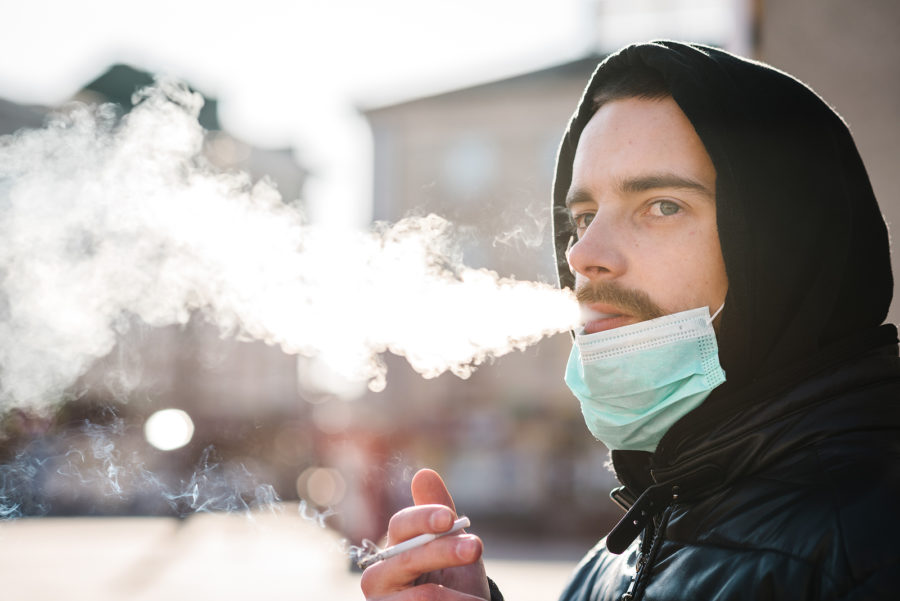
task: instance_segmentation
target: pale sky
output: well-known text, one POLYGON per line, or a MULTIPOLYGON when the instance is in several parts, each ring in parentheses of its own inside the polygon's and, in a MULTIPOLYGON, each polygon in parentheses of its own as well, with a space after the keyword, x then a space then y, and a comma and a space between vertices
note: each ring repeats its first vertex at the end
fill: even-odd
POLYGON ((405 99, 522 72, 574 58, 587 51, 590 41, 584 33, 588 2, 581 0, 255 0, 251 2, 160 0, 150 3, 104 0, 73 2, 61 0, 0 0, 5 28, 0 39, 0 96, 20 103, 59 104, 115 61, 182 77, 208 96, 218 97, 222 127, 258 146, 294 146, 301 161, 321 175, 307 190, 315 217, 339 220, 347 216, 336 208, 368 202, 371 153, 369 134, 355 107, 405 99))

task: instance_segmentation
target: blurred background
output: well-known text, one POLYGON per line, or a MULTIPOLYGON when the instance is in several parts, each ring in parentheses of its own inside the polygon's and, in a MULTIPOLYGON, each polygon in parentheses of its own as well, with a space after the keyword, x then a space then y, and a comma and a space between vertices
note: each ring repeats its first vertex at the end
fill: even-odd
MULTIPOLYGON (((131 110, 132 94, 161 74, 177 77, 206 98, 199 119, 207 133, 202 151, 215 167, 272 179, 285 202, 300 208, 314 224, 360 228, 433 211, 458 225, 467 264, 523 279, 554 282, 548 206, 556 146, 587 79, 602 56, 629 42, 666 37, 708 43, 772 63, 807 82, 836 108, 852 129, 889 226, 900 222, 900 78, 900 5, 890 0, 656 0, 464 1, 356 0, 232 3, 162 1, 137 5, 97 1, 67 2, 3 2, 4 31, 0 43, 0 135, 43 126, 48 113, 74 102, 118 104, 122 115, 131 110)), ((0 416, 0 571, 5 598, 179 599, 198 594, 226 599, 252 593, 273 599, 359 598, 346 547, 382 537, 390 514, 409 503, 409 479, 420 466, 442 472, 460 508, 487 542, 488 568, 510 599, 555 598, 578 557, 618 519, 620 512, 607 497, 615 482, 605 466, 607 451, 591 438, 561 377, 570 342, 563 334, 479 368, 467 381, 448 374, 426 381, 397 356, 387 356, 388 385, 382 392, 324 382, 318 365, 259 342, 226 339, 199 317, 179 327, 131 329, 108 357, 92 366, 51 414, 14 407, 0 416)))

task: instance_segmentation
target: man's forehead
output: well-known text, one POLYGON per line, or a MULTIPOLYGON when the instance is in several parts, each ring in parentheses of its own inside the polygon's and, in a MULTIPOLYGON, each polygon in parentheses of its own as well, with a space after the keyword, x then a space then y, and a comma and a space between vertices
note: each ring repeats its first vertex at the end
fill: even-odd
POLYGON ((605 189, 615 189, 624 193, 636 193, 655 189, 672 188, 715 196, 716 170, 692 124, 671 97, 655 99, 631 98, 615 100, 600 107, 585 127, 579 139, 573 162, 573 174, 566 205, 586 200, 580 188, 589 191, 601 181, 605 189))

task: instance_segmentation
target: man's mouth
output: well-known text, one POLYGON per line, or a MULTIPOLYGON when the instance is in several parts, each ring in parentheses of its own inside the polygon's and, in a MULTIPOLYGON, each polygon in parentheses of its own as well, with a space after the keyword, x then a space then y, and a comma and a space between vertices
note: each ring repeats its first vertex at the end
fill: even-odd
POLYGON ((601 280, 580 284, 576 290, 576 297, 581 307, 585 333, 590 334, 624 326, 659 317, 665 314, 661 308, 653 302, 643 290, 627 288, 614 281, 601 280))
POLYGON ((584 330, 585 334, 591 334, 624 326, 639 321, 635 317, 609 305, 594 304, 589 306, 582 305, 582 316, 584 323, 584 330))

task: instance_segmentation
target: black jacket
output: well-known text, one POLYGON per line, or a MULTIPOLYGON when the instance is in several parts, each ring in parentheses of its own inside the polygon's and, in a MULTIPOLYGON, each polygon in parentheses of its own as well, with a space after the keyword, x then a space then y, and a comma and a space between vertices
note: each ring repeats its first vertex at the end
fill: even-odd
MULTIPOLYGON (((702 437, 684 442, 678 456, 665 469, 651 468, 658 459, 636 453, 614 453, 617 475, 629 485, 615 494, 627 504, 643 493, 621 524, 585 558, 562 597, 564 601, 621 600, 628 591, 634 600, 803 600, 848 599, 894 600, 900 598, 900 364, 896 345, 886 345, 833 365, 823 365, 822 371, 794 388, 741 410, 702 437), (607 546, 628 545, 621 554, 610 553, 607 546), (633 532, 642 532, 634 542, 627 545, 633 532)), ((884 335, 894 335, 889 325, 884 335)))
POLYGON ((630 46, 603 60, 594 74, 561 144, 553 192, 554 232, 561 286, 573 286, 564 255, 572 233, 564 205, 579 137, 592 115, 593 99, 612 75, 634 68, 655 70, 696 130, 716 169, 717 222, 729 286, 718 332, 719 357, 728 380, 666 433, 654 453, 613 451, 611 458, 622 487, 614 495, 628 511, 624 519, 585 559, 562 598, 566 601, 632 599, 900 599, 900 378, 895 327, 883 324, 893 291, 887 230, 847 125, 821 98, 799 81, 771 67, 707 47, 666 41, 630 46))

